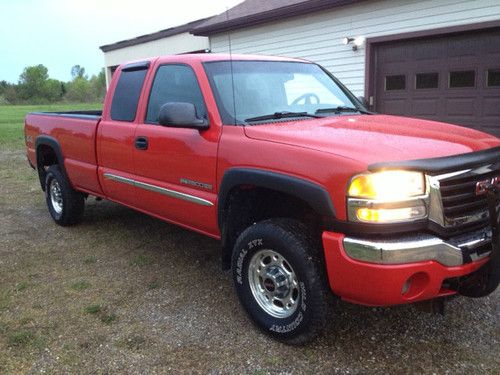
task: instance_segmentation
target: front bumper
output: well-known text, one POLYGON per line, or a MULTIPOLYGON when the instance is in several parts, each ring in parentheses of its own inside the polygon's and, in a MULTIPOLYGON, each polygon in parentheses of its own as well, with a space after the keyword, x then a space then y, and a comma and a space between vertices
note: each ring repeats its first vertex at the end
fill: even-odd
POLYGON ((436 237, 427 236, 417 237, 408 237, 404 240, 399 239, 392 241, 370 241, 345 237, 342 233, 324 232, 322 237, 329 282, 332 291, 344 300, 363 305, 380 306, 408 303, 455 294, 457 292, 446 287, 445 280, 464 276, 474 272, 488 262, 488 252, 474 253, 474 249, 484 248, 487 238, 487 231, 480 235, 457 238, 446 242, 436 237))
POLYGON ((349 237, 343 238, 343 246, 346 253, 351 258, 362 261, 381 264, 402 264, 433 260, 445 266, 452 267, 480 259, 489 255, 491 251, 491 230, 487 229, 482 229, 466 235, 456 237, 450 240, 446 241, 438 237, 428 234, 401 236, 387 240, 383 239, 372 240, 360 239, 349 237))

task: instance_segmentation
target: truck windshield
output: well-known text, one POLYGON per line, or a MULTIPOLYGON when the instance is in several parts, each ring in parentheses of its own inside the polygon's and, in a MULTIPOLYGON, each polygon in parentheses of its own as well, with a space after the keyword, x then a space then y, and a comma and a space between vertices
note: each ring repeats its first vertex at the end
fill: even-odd
POLYGON ((246 124, 253 125, 271 120, 315 117, 322 117, 343 112, 353 113, 362 111, 341 87, 317 65, 310 63, 275 61, 219 61, 205 63, 204 66, 224 124, 246 124))

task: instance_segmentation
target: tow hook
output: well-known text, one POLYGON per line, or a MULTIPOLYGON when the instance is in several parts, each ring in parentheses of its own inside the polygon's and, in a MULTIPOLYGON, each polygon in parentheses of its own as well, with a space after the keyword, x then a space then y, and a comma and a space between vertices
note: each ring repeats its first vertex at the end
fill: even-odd
POLYGON ((491 241, 492 247, 490 255, 490 261, 473 274, 464 277, 458 281, 457 290, 459 294, 470 297, 483 297, 492 293, 498 286, 500 279, 500 226, 498 208, 500 201, 500 189, 496 183, 489 183, 482 186, 487 199, 492 236, 491 241))

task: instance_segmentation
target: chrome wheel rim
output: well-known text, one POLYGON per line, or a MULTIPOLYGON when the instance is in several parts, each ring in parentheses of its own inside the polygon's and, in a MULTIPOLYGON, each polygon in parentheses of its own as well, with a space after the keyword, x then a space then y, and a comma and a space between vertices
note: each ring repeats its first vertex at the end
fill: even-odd
POLYGON ((292 315, 296 311, 300 297, 300 291, 298 279, 293 269, 288 261, 281 255, 275 251, 266 249, 267 250, 261 250, 254 254, 250 261, 248 276, 250 286, 253 296, 261 308, 270 315, 277 318, 286 318, 292 315))
POLYGON ((57 214, 61 214, 63 210, 63 202, 62 195, 59 183, 54 179, 52 179, 49 189, 50 191, 50 197, 52 206, 54 210, 57 214))

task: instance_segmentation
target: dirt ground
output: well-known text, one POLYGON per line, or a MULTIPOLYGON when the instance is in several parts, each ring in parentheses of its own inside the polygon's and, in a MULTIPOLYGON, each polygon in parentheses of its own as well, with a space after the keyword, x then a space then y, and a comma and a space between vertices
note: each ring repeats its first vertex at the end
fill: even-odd
POLYGON ((108 202, 87 201, 84 223, 76 227, 62 228, 55 225, 49 217, 35 173, 28 166, 22 151, 0 151, 0 373, 112 373, 287 374, 369 374, 373 373, 472 374, 500 374, 500 335, 499 314, 500 290, 484 299, 457 298, 448 302, 446 316, 429 315, 409 306, 389 308, 368 308, 342 303, 332 315, 323 337, 305 347, 289 347, 269 339, 255 328, 240 307, 232 287, 229 273, 221 271, 219 244, 215 241, 108 202))

